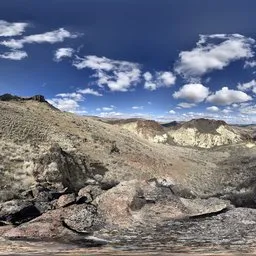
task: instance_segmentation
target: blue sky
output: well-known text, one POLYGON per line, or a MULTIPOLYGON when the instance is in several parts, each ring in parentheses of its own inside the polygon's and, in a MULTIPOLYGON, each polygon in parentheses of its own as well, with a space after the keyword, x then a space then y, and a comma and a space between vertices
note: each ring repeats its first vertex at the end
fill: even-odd
POLYGON ((42 1, 25 0, 1 0, 0 5, 0 94, 9 93, 26 96, 42 94, 53 104, 63 110, 86 115, 96 115, 104 117, 142 117, 160 120, 185 120, 201 117, 222 119, 234 123, 256 123, 256 106, 255 102, 256 88, 255 74, 256 70, 256 27, 255 22, 256 4, 255 0, 227 0, 223 1, 197 0, 49 0, 42 1))

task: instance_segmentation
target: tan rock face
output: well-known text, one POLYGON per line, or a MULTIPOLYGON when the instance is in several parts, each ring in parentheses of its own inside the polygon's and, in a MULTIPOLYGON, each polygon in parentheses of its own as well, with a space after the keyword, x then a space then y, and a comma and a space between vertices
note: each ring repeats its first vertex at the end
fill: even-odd
POLYGON ((225 126, 221 125, 216 129, 216 133, 204 133, 200 132, 197 128, 183 128, 183 127, 176 130, 172 130, 168 132, 168 134, 176 144, 184 146, 194 146, 204 148, 212 148, 212 147, 224 145, 237 143, 242 141, 241 137, 233 131, 225 126))
POLYGON ((120 126, 125 129, 131 132, 136 134, 140 137, 156 143, 165 143, 167 140, 166 134, 164 134, 164 128, 158 123, 154 121, 148 120, 136 120, 138 121, 133 121, 125 123, 120 122, 119 125, 120 126))

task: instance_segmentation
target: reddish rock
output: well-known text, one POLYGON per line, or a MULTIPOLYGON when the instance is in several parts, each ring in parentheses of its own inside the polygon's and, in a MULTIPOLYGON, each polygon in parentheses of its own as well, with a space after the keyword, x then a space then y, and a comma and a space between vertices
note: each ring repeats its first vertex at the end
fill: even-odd
POLYGON ((145 223, 154 222, 156 223, 163 220, 181 217, 185 216, 186 209, 178 197, 175 196, 169 188, 163 187, 159 187, 154 183, 143 181, 132 180, 132 181, 123 182, 101 195, 97 200, 99 213, 104 217, 107 224, 123 227, 127 227, 137 223, 145 223))
POLYGON ((57 202, 57 208, 67 207, 68 206, 75 203, 76 202, 76 198, 75 194, 65 194, 61 196, 60 196, 57 202))
POLYGON ((85 205, 72 205, 68 207, 54 210, 50 211, 31 221, 9 230, 2 235, 5 237, 13 238, 17 237, 27 239, 55 239, 70 240, 75 239, 79 237, 83 234, 87 234, 91 233, 99 222, 97 220, 96 209, 92 206, 85 205))

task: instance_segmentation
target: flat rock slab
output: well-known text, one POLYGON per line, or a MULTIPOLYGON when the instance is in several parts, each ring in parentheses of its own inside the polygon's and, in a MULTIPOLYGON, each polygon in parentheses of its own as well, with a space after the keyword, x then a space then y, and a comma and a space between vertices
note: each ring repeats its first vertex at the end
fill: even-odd
POLYGON ((190 199, 180 198, 181 201, 188 210, 188 214, 191 218, 192 217, 202 216, 210 214, 218 213, 224 210, 231 208, 231 205, 229 201, 216 198, 200 199, 190 199))
POLYGON ((101 195, 97 198, 98 210, 105 220, 107 224, 122 227, 126 227, 135 225, 139 223, 146 223, 162 221, 166 219, 185 217, 184 216, 186 209, 180 200, 179 197, 175 196, 169 188, 157 186, 154 182, 152 183, 145 181, 132 180, 132 181, 121 182, 120 184, 101 195))

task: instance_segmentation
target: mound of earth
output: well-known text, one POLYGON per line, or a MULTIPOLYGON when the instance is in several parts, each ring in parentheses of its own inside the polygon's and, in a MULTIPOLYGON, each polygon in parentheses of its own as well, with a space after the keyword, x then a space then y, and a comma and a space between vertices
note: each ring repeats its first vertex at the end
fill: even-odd
POLYGON ((225 122, 220 120, 211 120, 201 118, 203 119, 194 119, 190 121, 186 122, 179 126, 169 130, 167 133, 175 144, 185 146, 194 146, 204 148, 211 148, 217 146, 232 144, 242 142, 243 139, 241 135, 225 122))

